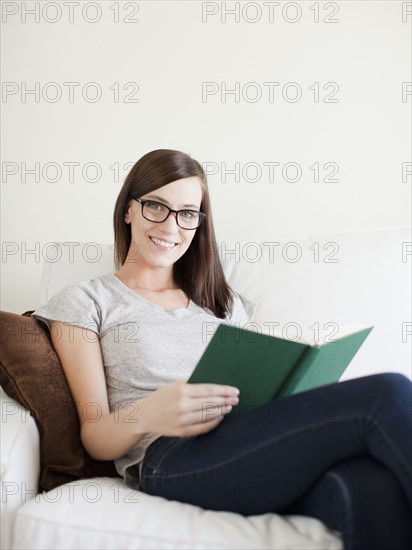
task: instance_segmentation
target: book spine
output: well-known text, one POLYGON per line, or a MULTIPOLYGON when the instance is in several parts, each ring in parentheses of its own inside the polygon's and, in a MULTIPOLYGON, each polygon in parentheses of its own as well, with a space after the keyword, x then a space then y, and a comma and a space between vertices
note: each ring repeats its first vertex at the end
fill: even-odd
POLYGON ((307 346, 306 350, 303 353, 276 394, 276 398, 281 398, 293 394, 295 389, 298 385, 303 373, 309 369, 316 360, 320 351, 320 347, 311 346, 307 346))

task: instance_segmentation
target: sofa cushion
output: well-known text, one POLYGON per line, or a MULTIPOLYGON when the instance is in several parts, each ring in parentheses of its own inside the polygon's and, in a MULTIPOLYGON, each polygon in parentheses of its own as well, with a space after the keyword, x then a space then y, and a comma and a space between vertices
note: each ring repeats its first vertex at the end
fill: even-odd
POLYGON ((39 433, 35 421, 29 412, 8 395, 0 388, 0 439, 1 449, 0 456, 1 468, 0 477, 1 481, 0 488, 0 549, 7 549, 12 548, 13 528, 16 511, 25 501, 33 497, 37 490, 40 468, 39 433))
POLYGON ((81 478, 117 475, 113 462, 97 461, 90 457, 81 443, 79 421, 73 400, 59 359, 52 346, 48 331, 27 313, 23 316, 7 312, 0 312, 0 384, 6 393, 28 410, 33 415, 40 433, 40 459, 41 465, 39 485, 41 490, 49 490, 67 482, 81 478))
POLYGON ((87 548, 92 549, 132 549, 136 548, 155 549, 249 549, 253 548, 268 549, 342 549, 342 542, 335 532, 331 532, 317 519, 301 516, 284 517, 273 513, 245 517, 237 513, 205 510, 197 506, 146 494, 126 486, 121 479, 100 478, 93 480, 83 480, 65 485, 26 502, 18 511, 15 524, 13 548, 26 548, 48 550, 87 548))

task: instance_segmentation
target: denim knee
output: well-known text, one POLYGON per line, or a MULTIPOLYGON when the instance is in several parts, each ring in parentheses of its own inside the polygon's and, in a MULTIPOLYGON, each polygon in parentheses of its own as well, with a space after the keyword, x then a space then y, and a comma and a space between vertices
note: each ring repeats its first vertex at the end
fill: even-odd
POLYGON ((325 523, 328 527, 341 533, 346 549, 350 550, 372 548, 376 550, 403 550, 412 546, 412 528, 408 503, 398 481, 386 467, 371 457, 357 456, 334 465, 319 478, 306 494, 284 512, 288 514, 299 514, 315 517, 325 523))
POLYGON ((370 375, 362 378, 367 384, 367 390, 369 391, 373 389, 379 394, 383 392, 387 394, 399 394, 399 392, 403 392, 408 386, 412 397, 412 383, 406 376, 400 373, 392 372, 386 372, 370 375))

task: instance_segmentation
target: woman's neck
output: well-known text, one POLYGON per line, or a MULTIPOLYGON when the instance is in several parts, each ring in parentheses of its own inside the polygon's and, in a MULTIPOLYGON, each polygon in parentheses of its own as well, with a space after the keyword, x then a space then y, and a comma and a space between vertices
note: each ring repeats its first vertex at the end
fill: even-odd
POLYGON ((168 289, 175 289, 177 288, 173 278, 173 271, 172 266, 167 268, 148 268, 143 269, 132 264, 127 265, 127 261, 116 273, 116 275, 127 287, 134 289, 144 289, 152 291, 160 291, 168 289))

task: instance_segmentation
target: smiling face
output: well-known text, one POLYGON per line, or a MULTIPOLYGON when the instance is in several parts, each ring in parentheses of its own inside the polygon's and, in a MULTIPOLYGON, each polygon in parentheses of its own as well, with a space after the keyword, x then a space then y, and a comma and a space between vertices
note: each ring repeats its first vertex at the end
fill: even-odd
MULTIPOLYGON (((127 223, 131 225, 131 240, 130 261, 138 260, 140 267, 146 266, 152 268, 164 268, 171 267, 188 249, 197 230, 186 230, 177 226, 175 213, 171 213, 164 222, 158 223, 145 219, 142 214, 142 205, 135 200, 131 200, 125 218, 127 223)), ((140 197, 143 200, 152 200, 163 204, 174 210, 186 209, 199 211, 203 193, 200 177, 194 176, 177 180, 140 197)))

